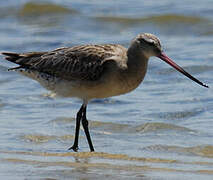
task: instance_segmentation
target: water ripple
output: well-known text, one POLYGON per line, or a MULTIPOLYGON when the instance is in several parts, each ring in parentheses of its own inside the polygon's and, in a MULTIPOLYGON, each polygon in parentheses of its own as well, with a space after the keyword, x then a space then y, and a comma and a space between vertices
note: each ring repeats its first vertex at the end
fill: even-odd
POLYGON ((206 111, 205 110, 205 109, 196 108, 196 109, 187 110, 183 111, 173 112, 167 112, 153 113, 148 115, 149 117, 153 117, 162 119, 167 120, 173 120, 184 119, 196 116, 206 111))
POLYGON ((204 18, 200 17, 191 16, 187 16, 175 14, 162 14, 164 15, 153 16, 138 18, 121 17, 111 16, 104 16, 96 17, 96 19, 102 21, 106 22, 117 23, 125 25, 129 25, 128 26, 132 24, 145 23, 149 22, 150 23, 156 23, 160 25, 171 24, 176 24, 178 23, 182 25, 185 24, 191 25, 203 22, 208 22, 208 20, 204 18))
POLYGON ((145 147, 144 149, 149 151, 158 152, 162 152, 177 153, 187 155, 194 155, 204 157, 213 158, 213 146, 209 145, 203 145, 191 147, 172 146, 162 145, 153 145, 151 146, 145 147))
POLYGON ((37 143, 46 143, 52 140, 58 140, 62 141, 69 140, 73 140, 74 138, 74 136, 73 135, 69 135, 57 136, 49 135, 33 134, 26 134, 28 135, 21 136, 21 138, 28 142, 37 143))
POLYGON ((195 132, 195 131, 188 128, 182 127, 183 126, 178 126, 173 124, 161 123, 155 122, 157 123, 146 123, 142 125, 137 127, 136 130, 138 132, 143 133, 160 131, 171 130, 180 131, 191 132, 195 132))

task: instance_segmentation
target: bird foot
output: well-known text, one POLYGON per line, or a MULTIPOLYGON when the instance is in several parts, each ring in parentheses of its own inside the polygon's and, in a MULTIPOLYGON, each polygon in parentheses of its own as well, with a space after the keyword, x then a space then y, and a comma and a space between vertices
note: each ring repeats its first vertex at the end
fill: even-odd
POLYGON ((73 146, 75 145, 71 146, 68 150, 74 150, 72 151, 77 152, 79 150, 78 146, 73 146))

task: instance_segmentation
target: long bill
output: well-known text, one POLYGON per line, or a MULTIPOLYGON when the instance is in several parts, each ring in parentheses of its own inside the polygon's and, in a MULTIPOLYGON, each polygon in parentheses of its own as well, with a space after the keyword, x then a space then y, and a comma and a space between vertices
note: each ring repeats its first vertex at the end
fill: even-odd
POLYGON ((182 68, 169 58, 165 53, 161 53, 158 57, 173 67, 178 71, 185 75, 186 76, 190 79, 194 81, 202 86, 206 87, 207 89, 209 86, 203 83, 188 73, 182 68))

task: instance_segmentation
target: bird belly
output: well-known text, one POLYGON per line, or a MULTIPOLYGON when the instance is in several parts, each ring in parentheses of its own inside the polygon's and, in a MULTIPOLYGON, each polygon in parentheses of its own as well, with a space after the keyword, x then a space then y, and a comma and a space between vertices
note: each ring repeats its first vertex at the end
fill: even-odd
POLYGON ((123 94, 130 92, 136 88, 137 88, 143 79, 143 77, 138 78, 129 78, 125 79, 122 75, 122 79, 119 75, 114 75, 105 79, 103 78, 102 80, 95 82, 83 82, 79 83, 79 87, 75 90, 82 93, 80 94, 85 96, 84 99, 104 98, 115 96, 123 94))
POLYGON ((45 73, 39 72, 34 70, 24 69, 18 69, 17 71, 23 75, 36 81, 40 83, 41 85, 42 86, 48 90, 49 90, 55 93, 56 95, 64 97, 77 97, 83 99, 83 94, 84 92, 80 89, 82 89, 79 83, 80 82, 73 81, 69 81, 56 77, 50 75, 45 73))
POLYGON ((17 69, 19 70, 15 70, 17 71, 23 75, 34 80, 38 82, 45 88, 52 91, 54 90, 57 83, 57 78, 48 74, 40 72, 34 70, 26 69, 17 69))
POLYGON ((21 69, 19 71, 21 74, 26 76, 37 81, 45 88, 55 93, 56 95, 64 97, 76 97, 82 99, 88 100, 96 98, 105 98, 119 95, 127 93, 133 90, 139 85, 142 80, 142 79, 136 80, 138 79, 126 79, 122 77, 122 78, 118 76, 113 76, 109 78, 105 79, 102 79, 98 81, 76 81, 72 80, 70 81, 55 77, 48 74, 32 70, 21 69))

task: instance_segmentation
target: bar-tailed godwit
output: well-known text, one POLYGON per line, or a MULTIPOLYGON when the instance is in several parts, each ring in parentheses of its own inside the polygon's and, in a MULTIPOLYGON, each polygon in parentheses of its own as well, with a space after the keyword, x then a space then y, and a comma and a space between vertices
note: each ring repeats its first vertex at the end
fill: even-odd
POLYGON ((47 52, 37 52, 21 53, 3 52, 0 54, 6 55, 5 59, 19 65, 20 66, 8 70, 15 70, 26 76, 38 81, 43 87, 61 96, 68 97, 76 97, 82 99, 83 103, 77 114, 74 144, 68 149, 71 150, 78 151, 78 143, 80 124, 81 122, 91 151, 94 151, 94 149, 89 132, 88 123, 86 116, 86 110, 88 102, 92 99, 97 98, 106 98, 127 93, 137 88, 144 78, 147 70, 148 60, 151 56, 155 56, 161 59, 192 80, 205 87, 209 87, 189 74, 169 58, 163 51, 159 39, 154 35, 147 33, 143 33, 133 39, 128 49, 120 45, 114 44, 92 45, 83 45, 71 47, 63 47, 47 52))

